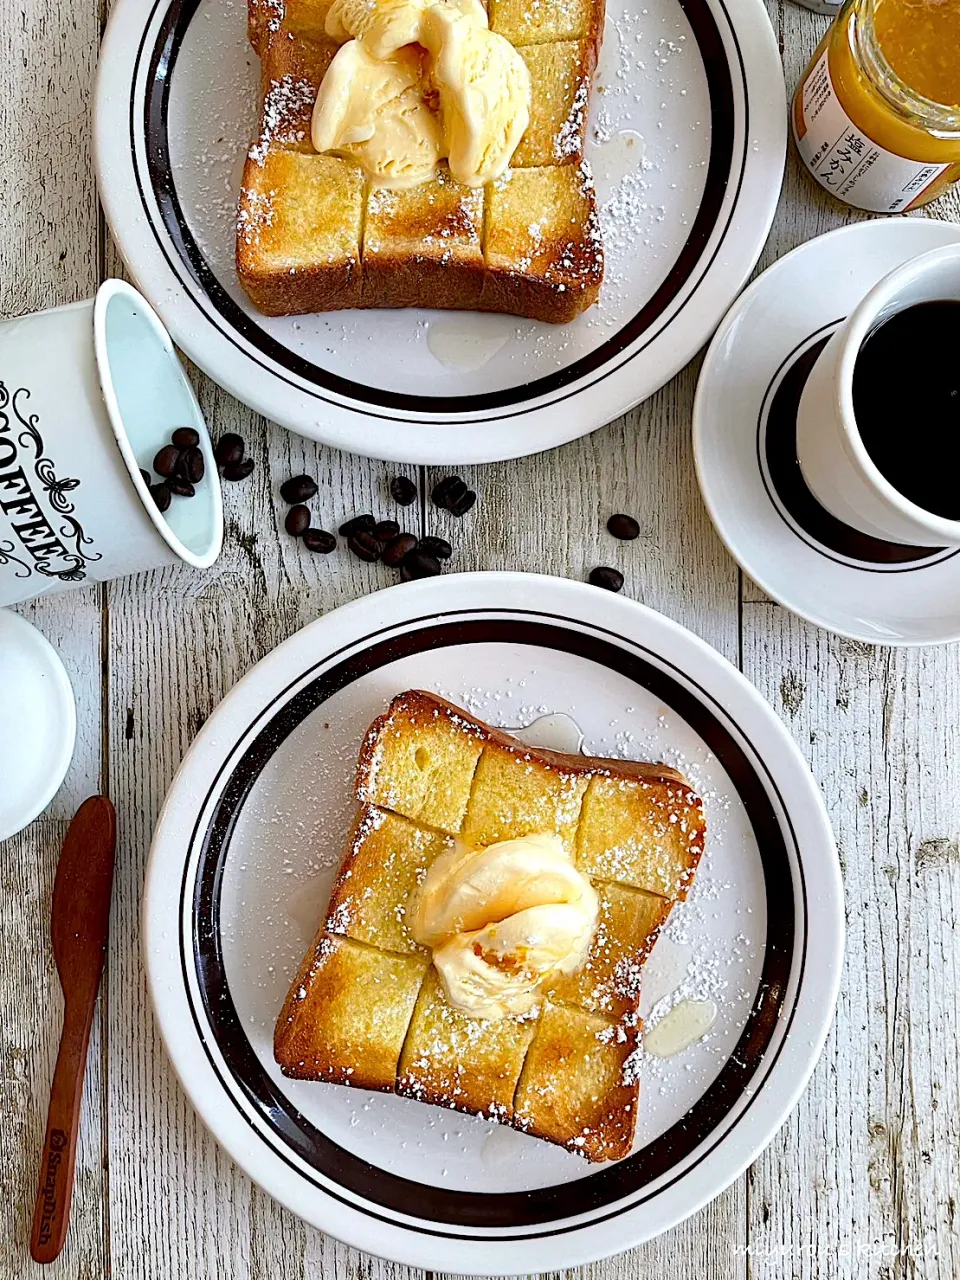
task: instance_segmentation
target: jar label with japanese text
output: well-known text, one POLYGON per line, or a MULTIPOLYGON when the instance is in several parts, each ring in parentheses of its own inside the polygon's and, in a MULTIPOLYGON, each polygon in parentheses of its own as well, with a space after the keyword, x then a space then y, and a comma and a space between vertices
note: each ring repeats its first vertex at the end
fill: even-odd
POLYGON ((820 185, 848 204, 876 213, 896 213, 909 209, 949 166, 908 160, 878 145, 857 128, 847 114, 837 96, 830 73, 828 51, 824 51, 809 72, 796 97, 792 114, 794 136, 801 158, 820 185))

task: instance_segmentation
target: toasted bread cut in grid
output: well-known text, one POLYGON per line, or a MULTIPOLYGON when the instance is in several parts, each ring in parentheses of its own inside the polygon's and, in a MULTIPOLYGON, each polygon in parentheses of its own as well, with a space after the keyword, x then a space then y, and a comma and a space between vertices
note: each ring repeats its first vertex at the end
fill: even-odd
POLYGON ((325 180, 332 194, 327 206, 310 196, 305 171, 273 165, 269 152, 294 149, 314 158, 310 129, 313 102, 336 47, 324 29, 331 0, 248 0, 250 40, 264 59, 261 116, 250 155, 263 166, 274 167, 280 183, 266 189, 263 175, 246 174, 238 212, 237 269, 240 282, 256 308, 268 315, 297 314, 354 307, 433 307, 504 312, 553 323, 568 323, 596 301, 603 273, 603 253, 595 195, 581 156, 590 78, 596 64, 603 22, 603 0, 537 0, 529 15, 520 1, 500 4, 499 21, 520 49, 534 79, 530 126, 513 160, 514 166, 547 174, 552 166, 581 174, 579 180, 530 181, 514 192, 514 203, 498 198, 494 221, 475 208, 488 202, 494 188, 451 205, 444 170, 415 193, 376 191, 353 160, 323 157, 353 168, 364 195, 358 218, 354 196, 330 169, 325 180), (251 231, 268 220, 273 230, 270 255, 251 253, 251 231), (302 203, 312 232, 303 237, 290 212, 302 203), (346 225, 357 232, 356 246, 341 242, 346 225), (363 230, 364 216, 375 213, 369 236, 363 230), (396 216, 380 217, 393 204, 396 216))
POLYGON ((586 164, 510 169, 487 189, 485 213, 485 256, 487 271, 481 303, 482 310, 523 314, 554 323, 567 322, 596 301, 603 275, 603 254, 593 181, 586 164))
POLYGON ((384 810, 365 805, 360 811, 329 902, 327 920, 327 930, 388 951, 411 953, 420 952, 406 925, 406 907, 418 884, 435 858, 443 851, 448 842, 446 837, 384 810))
POLYGON ((588 875, 625 884, 672 899, 685 896, 703 849, 704 820, 701 800, 688 785, 670 780, 637 782, 615 777, 595 777, 586 792, 578 836, 578 867, 588 875))
POLYGON ((596 45, 588 41, 563 41, 555 43, 525 46, 519 50, 530 72, 532 91, 530 123, 511 162, 512 168, 537 167, 575 163, 582 160, 586 129, 590 79, 595 68, 596 45))
POLYGON ((473 1018, 451 1007, 445 996, 437 973, 432 965, 423 984, 400 1060, 397 1092, 425 1102, 506 1120, 512 1115, 514 1094, 535 1028, 534 1021, 506 1018, 498 1021, 473 1018))
POLYGON ((484 847, 504 840, 545 831, 558 834, 571 854, 575 852, 576 832, 582 800, 588 780, 577 773, 562 770, 544 763, 520 745, 511 749, 498 743, 484 750, 478 766, 462 832, 463 841, 476 847, 484 847))
POLYGON ((260 310, 273 316, 359 305, 361 290, 360 239, 363 213, 364 185, 357 167, 339 158, 270 148, 262 159, 249 157, 245 164, 238 216, 237 264, 245 288, 260 310))
POLYGON ((587 40, 599 46, 605 17, 605 0, 491 0, 489 11, 490 27, 518 47, 534 43, 545 43, 568 40, 587 40))
POLYGON ((547 1003, 541 1013, 515 1097, 515 1122, 526 1132, 573 1149, 595 1161, 621 1158, 629 1152, 635 1131, 639 1084, 627 1067, 627 1060, 636 1047, 636 1035, 619 1025, 579 1009, 547 1003))
POLYGON ((369 729, 361 749, 357 779, 357 794, 362 803, 374 804, 441 831, 456 835, 461 829, 482 747, 482 736, 453 706, 416 690, 394 699, 385 715, 377 719, 369 729))
POLYGON ((552 1002, 575 1005, 592 1013, 618 1018, 635 1007, 640 994, 642 965, 651 951, 671 908, 670 901, 660 896, 614 884, 597 882, 595 886, 599 900, 599 918, 591 949, 583 966, 570 975, 560 975, 546 987, 544 993, 552 1002))
POLYGON ((274 1042, 275 1058, 285 1075, 389 1092, 394 1090, 400 1055, 429 959, 424 955, 397 956, 329 933, 322 933, 312 946, 297 975, 277 1023, 274 1042))
POLYGON ((373 187, 368 190, 363 245, 364 290, 375 299, 376 306, 403 307, 422 305, 428 299, 431 306, 455 309, 476 309, 485 276, 482 243, 484 191, 457 184, 444 163, 433 180, 409 189, 395 190, 373 187))
POLYGON ((276 1059, 288 1074, 397 1091, 420 1100, 482 1113, 597 1160, 617 1158, 630 1149, 639 1090, 629 1056, 637 1045, 640 967, 674 903, 685 892, 704 837, 698 799, 680 773, 662 764, 600 759, 530 748, 434 694, 414 689, 398 696, 370 728, 361 747, 356 784, 364 809, 340 869, 325 929, 300 968, 276 1030, 276 1059), (513 834, 518 815, 566 837, 572 858, 597 831, 597 813, 587 822, 584 804, 596 782, 618 784, 617 803, 607 831, 621 849, 614 867, 622 883, 593 879, 601 904, 597 931, 582 970, 544 983, 542 1004, 525 1018, 486 1022, 468 1017, 450 1006, 427 951, 419 951, 405 930, 405 911, 421 873, 440 849, 470 830, 490 840, 513 834), (649 893, 633 887, 631 878, 649 878, 649 846, 661 840, 667 800, 680 821, 700 820, 696 855, 659 884, 670 893, 649 893), (407 809, 414 817, 368 807, 376 804, 407 809), (335 934, 357 930, 363 941, 335 934))

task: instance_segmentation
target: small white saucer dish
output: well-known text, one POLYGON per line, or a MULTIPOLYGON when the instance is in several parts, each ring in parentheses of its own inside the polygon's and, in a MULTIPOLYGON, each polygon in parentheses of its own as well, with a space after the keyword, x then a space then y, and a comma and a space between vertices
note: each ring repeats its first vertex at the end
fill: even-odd
POLYGON ((809 371, 831 334, 884 276, 915 256, 960 241, 960 225, 922 218, 865 222, 831 232, 799 247, 763 272, 732 307, 709 348, 700 376, 693 417, 694 454, 704 502, 722 540, 743 569, 768 595, 802 617, 835 633, 870 644, 923 645, 960 640, 960 548, 903 547, 858 533, 827 513, 804 484, 796 456, 796 410, 809 371))
POLYGON ((15 835, 44 810, 62 783, 73 754, 76 728, 75 704, 71 685, 59 656, 41 633, 23 618, 9 610, 0 610, 0 841, 15 835))

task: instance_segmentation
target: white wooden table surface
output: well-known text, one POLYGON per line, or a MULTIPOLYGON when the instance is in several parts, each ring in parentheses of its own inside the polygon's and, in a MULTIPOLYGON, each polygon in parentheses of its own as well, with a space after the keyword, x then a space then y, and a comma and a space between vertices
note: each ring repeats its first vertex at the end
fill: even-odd
MULTIPOLYGON (((590 437, 543 456, 469 471, 482 500, 457 532, 456 568, 521 568, 580 578, 597 562, 616 562, 625 572, 627 593, 689 626, 740 666, 784 718, 825 792, 844 864, 848 929, 847 955, 836 1023, 806 1095, 762 1158, 712 1205, 652 1244, 581 1272, 599 1280, 665 1275, 673 1280, 960 1277, 960 669, 958 647, 901 652, 835 639, 798 620, 745 581, 713 532, 698 495, 691 459, 689 424, 697 361, 643 406, 590 437), (641 538, 614 548, 602 524, 617 509, 638 514, 641 538)), ((390 467, 316 447, 259 418, 198 374, 201 403, 216 434, 235 429, 247 439, 258 470, 247 484, 227 487, 223 558, 207 574, 177 568, 24 606, 21 611, 59 648, 76 691, 79 717, 76 753, 65 783, 48 812, 0 850, 0 1278, 35 1275, 27 1250, 39 1150, 58 1036, 60 996, 47 935, 54 864, 68 819, 84 796, 105 789, 118 806, 120 839, 108 963, 91 1045, 71 1230, 53 1276, 84 1278, 420 1280, 403 1269, 351 1250, 303 1224, 257 1189, 214 1144, 188 1104, 163 1054, 146 996, 139 947, 138 908, 151 829, 170 778, 196 731, 239 676, 282 639, 323 612, 393 580, 388 570, 341 555, 311 556, 278 530, 277 485, 301 470, 318 476, 329 528, 342 513, 383 507, 390 467)), ((96 199, 90 147, 90 98, 105 0, 0 0, 0 314, 7 316, 91 296, 101 278, 118 270, 96 199)), ((822 198, 790 155, 780 209, 761 265, 854 215, 822 198)), ((793 85, 825 22, 793 5, 769 0, 789 86, 793 85)), ((935 206, 928 216, 960 219, 956 196, 935 206)), ((445 527, 431 507, 430 532, 445 527)))

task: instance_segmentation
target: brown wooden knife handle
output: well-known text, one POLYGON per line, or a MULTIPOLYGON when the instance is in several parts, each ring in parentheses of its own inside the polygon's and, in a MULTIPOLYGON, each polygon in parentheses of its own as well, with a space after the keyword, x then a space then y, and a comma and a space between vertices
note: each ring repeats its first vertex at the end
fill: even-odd
POLYGON ((76 1147, 87 1052, 95 1002, 91 1000, 88 1007, 77 1008, 75 1002, 67 1004, 58 1056, 52 1086, 30 1245, 31 1256, 40 1263, 52 1262, 61 1252, 67 1232, 75 1171, 76 1147))

